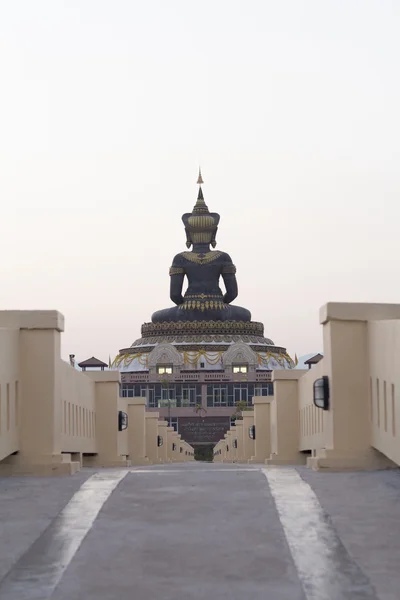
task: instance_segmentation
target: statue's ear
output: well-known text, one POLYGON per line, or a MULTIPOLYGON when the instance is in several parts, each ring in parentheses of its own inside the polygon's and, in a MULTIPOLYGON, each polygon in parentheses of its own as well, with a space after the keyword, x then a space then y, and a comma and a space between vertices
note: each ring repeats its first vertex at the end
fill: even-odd
POLYGON ((193 215, 190 213, 186 213, 182 216, 182 220, 185 226, 185 228, 187 228, 188 222, 189 217, 193 215))
POLYGON ((210 213, 210 216, 212 216, 214 220, 216 228, 218 226, 220 219, 220 215, 217 213, 210 213))
POLYGON ((189 230, 187 226, 188 222, 188 219, 191 215, 191 213, 186 213, 182 216, 182 220, 185 226, 186 238, 186 244, 187 248, 190 248, 192 244, 192 240, 191 239, 189 230))

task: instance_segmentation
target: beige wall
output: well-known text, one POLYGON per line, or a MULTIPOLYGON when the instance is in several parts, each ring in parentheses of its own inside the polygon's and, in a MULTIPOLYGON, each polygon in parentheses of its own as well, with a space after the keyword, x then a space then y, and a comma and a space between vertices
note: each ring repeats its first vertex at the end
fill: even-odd
POLYGON ((383 453, 400 466, 400 438, 399 434, 400 418, 400 320, 385 321, 372 321, 368 323, 368 339, 370 374, 370 386, 369 409, 372 426, 372 446, 383 453))
MULTIPOLYGON (((242 421, 232 428, 215 448, 223 450, 216 460, 262 462, 268 454, 267 464, 292 464, 304 461, 303 451, 312 451, 307 465, 320 469, 386 468, 400 463, 399 423, 400 405, 400 377, 398 368, 400 353, 400 305, 330 303, 321 309, 325 359, 309 371, 285 370, 274 372, 274 398, 255 398, 254 412, 244 411, 242 421), (313 406, 313 381, 323 375, 328 375, 330 387, 330 409, 324 412, 313 406), (253 422, 256 426, 256 441, 249 440, 248 429, 253 422), (239 442, 237 450, 232 446, 235 439, 239 442)), ((134 464, 171 460, 183 461, 194 452, 175 432, 159 422, 157 413, 147 416, 144 399, 126 399, 119 396, 119 372, 78 372, 60 358, 60 340, 64 325, 63 317, 55 311, 0 311, 0 474, 55 474, 72 473, 79 467, 82 453, 86 464, 108 466, 129 464, 127 454, 134 464), (117 418, 119 409, 129 414, 128 431, 118 433, 117 418), (156 448, 157 431, 164 439, 164 448, 156 448)))
MULTIPOLYGON (((61 424, 61 451, 66 452, 75 453, 79 452, 94 453, 97 451, 96 444, 96 407, 95 388, 96 384, 85 373, 77 371, 64 361, 60 360, 61 380, 61 411, 62 415, 61 424)), ((99 434, 104 435, 104 426, 99 434)))
MULTIPOLYGON (((157 447, 158 413, 147 414, 143 398, 129 399, 119 397, 120 375, 118 371, 77 371, 61 359, 60 348, 64 319, 57 311, 0 311, 0 475, 17 474, 53 475, 74 473, 83 464, 90 466, 129 466, 129 456, 134 464, 145 464, 159 461, 162 453, 157 447), (127 431, 118 432, 118 410, 128 413, 129 421, 127 431)), ((192 460, 193 449, 172 432, 177 448, 172 458, 177 461, 192 460)), ((165 449, 169 446, 165 435, 165 449)))

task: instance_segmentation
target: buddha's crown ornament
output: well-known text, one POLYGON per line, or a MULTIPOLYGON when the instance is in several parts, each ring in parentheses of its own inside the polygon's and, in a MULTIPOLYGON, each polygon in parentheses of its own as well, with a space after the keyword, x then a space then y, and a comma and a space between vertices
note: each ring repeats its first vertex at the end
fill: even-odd
POLYGON ((184 224, 187 238, 186 245, 189 249, 192 244, 211 244, 214 248, 216 245, 216 236, 220 215, 216 213, 210 213, 208 208, 205 202, 201 186, 204 183, 202 177, 200 168, 197 182, 199 185, 199 190, 197 200, 192 213, 186 213, 181 217, 184 224))

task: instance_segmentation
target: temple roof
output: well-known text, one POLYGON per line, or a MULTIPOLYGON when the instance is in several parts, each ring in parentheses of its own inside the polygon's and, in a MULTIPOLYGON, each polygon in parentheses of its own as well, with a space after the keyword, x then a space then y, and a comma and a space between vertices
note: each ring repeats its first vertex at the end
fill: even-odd
POLYGON ((99 359, 98 360, 95 356, 85 360, 79 363, 78 362, 78 366, 82 368, 93 367, 97 367, 99 368, 104 367, 108 367, 108 364, 105 363, 99 359))

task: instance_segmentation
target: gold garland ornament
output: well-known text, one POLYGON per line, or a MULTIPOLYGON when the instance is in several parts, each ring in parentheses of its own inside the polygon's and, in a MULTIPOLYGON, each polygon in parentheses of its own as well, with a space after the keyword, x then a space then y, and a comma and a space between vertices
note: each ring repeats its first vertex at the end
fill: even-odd
POLYGON ((140 365, 146 367, 148 366, 148 354, 140 353, 135 353, 133 354, 126 354, 118 355, 111 364, 112 367, 117 368, 121 366, 121 362, 123 367, 127 367, 137 358, 140 365))
POLYGON ((198 363, 201 358, 204 358, 206 362, 210 365, 214 366, 220 362, 224 351, 210 352, 202 350, 198 351, 186 351, 183 353, 184 357, 184 363, 194 365, 198 363))
POLYGON ((206 253, 186 252, 187 251, 180 253, 180 256, 191 262, 202 265, 207 264, 213 262, 222 255, 222 251, 211 251, 206 253))

